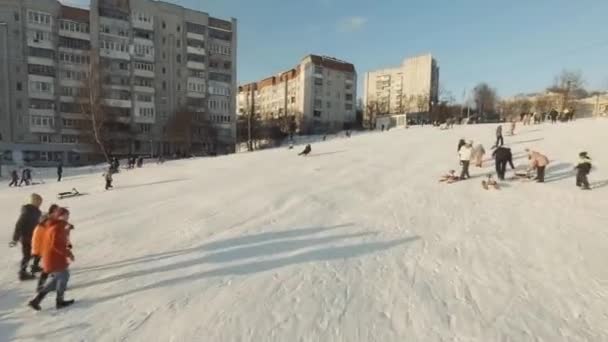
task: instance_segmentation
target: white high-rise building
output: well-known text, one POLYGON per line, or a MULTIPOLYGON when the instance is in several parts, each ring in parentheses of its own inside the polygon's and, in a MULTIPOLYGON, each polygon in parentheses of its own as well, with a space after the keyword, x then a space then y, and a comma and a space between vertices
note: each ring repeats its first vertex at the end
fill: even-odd
POLYGON ((432 105, 438 102, 439 82, 439 68, 436 61, 431 54, 427 54, 405 59, 401 65, 395 68, 382 69, 366 73, 364 85, 364 107, 369 108, 375 108, 376 115, 389 114, 420 113, 428 113, 432 105))
POLYGON ((275 119, 288 117, 294 119, 299 131, 304 133, 315 132, 325 132, 343 129, 345 124, 353 124, 356 120, 356 89, 357 75, 353 64, 333 58, 313 55, 308 55, 300 63, 292 69, 256 82, 240 86, 238 96, 238 115, 248 115, 252 113, 260 119, 275 119))

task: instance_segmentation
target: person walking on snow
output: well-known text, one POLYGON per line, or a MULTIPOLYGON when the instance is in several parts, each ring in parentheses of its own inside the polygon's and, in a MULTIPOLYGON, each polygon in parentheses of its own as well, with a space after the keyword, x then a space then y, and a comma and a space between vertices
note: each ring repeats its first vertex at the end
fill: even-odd
POLYGON ((458 143, 457 152, 459 152, 462 147, 466 145, 466 142, 464 138, 462 139, 460 139, 458 143))
POLYGON ((472 161, 476 167, 481 168, 483 162, 483 158, 486 152, 482 144, 478 144, 473 148, 472 153, 472 161))
POLYGON ((544 155, 538 152, 529 150, 530 149, 524 149, 528 154, 528 158, 530 161, 530 169, 536 169, 537 175, 535 179, 538 183, 544 183, 545 179, 545 171, 546 167, 549 163, 549 159, 544 155))
POLYGON ((43 201, 41 196, 35 193, 30 196, 29 203, 23 206, 21 210, 21 213, 16 223, 12 240, 9 244, 10 247, 15 247, 19 241, 22 247, 22 258, 18 275, 21 281, 31 280, 35 278, 32 274, 27 272, 27 268, 31 258, 31 243, 34 229, 38 225, 41 216, 40 207, 43 201))
POLYGON ((588 176, 592 168, 591 159, 586 152, 581 152, 579 155, 579 161, 575 169, 577 170, 576 181, 576 185, 583 190, 591 190, 588 180, 588 176))
POLYGON ((460 178, 462 180, 470 178, 469 172, 469 168, 472 152, 472 141, 460 148, 459 152, 460 160, 462 167, 460 178))
POLYGON ((19 186, 19 179, 18 172, 15 170, 14 169, 11 173, 11 182, 9 183, 9 187, 14 186, 16 187, 19 186))
POLYGON ((62 179, 63 169, 63 164, 60 162, 57 168, 58 183, 59 181, 60 183, 62 179))
POLYGON ((112 170, 110 168, 105 174, 104 172, 105 184, 105 190, 108 190, 113 188, 112 182, 113 182, 112 170))
POLYGON ((495 166, 497 174, 498 179, 504 181, 505 177, 507 164, 509 164, 512 170, 515 169, 512 159, 512 154, 511 149, 506 147, 502 146, 497 148, 493 151, 492 155, 495 160, 495 166))
POLYGON ((502 125, 499 125, 496 130, 496 141, 495 145, 496 147, 505 145, 504 144, 504 140, 502 132, 502 125), (500 146, 499 144, 500 142, 500 146))
POLYGON ((58 210, 56 219, 51 219, 48 223, 48 229, 42 249, 43 254, 42 259, 44 272, 50 275, 52 279, 27 305, 37 311, 41 310, 40 304, 47 294, 52 291, 56 291, 56 308, 61 309, 69 306, 73 304, 75 300, 64 300, 64 294, 69 280, 70 274, 68 269, 69 265, 69 260, 74 261, 74 257, 68 246, 68 229, 69 211, 63 207, 58 210))

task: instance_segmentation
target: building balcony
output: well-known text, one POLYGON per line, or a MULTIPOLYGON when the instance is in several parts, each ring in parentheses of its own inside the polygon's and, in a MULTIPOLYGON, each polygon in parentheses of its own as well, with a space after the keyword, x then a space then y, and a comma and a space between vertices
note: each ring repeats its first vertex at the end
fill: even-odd
POLYGON ((137 69, 134 70, 134 75, 146 78, 155 78, 155 73, 152 71, 137 69))
POLYGON ((71 103, 76 102, 76 98, 72 96, 60 96, 60 101, 62 102, 71 103))
POLYGON ((205 64, 203 63, 191 61, 188 61, 187 64, 187 68, 191 69, 200 70, 205 70, 206 68, 205 64))
POLYGON ((90 41, 90 34, 82 32, 75 32, 67 30, 61 29, 59 29, 59 35, 65 37, 78 39, 90 41))
POLYGON ((152 124, 156 123, 155 117, 144 117, 136 115, 135 115, 133 119, 134 124, 135 123, 152 124))
POLYGON ((151 21, 146 21, 148 22, 141 21, 135 18, 133 18, 132 22, 132 26, 135 28, 141 29, 149 31, 153 31, 154 29, 154 23, 151 21))
POLYGON ((132 55, 133 58, 140 61, 152 62, 152 64, 155 60, 155 58, 153 54, 139 54, 134 52, 132 55))
POLYGON ((203 93, 190 91, 187 93, 187 97, 194 98, 205 98, 207 94, 203 93))
POLYGON ((191 32, 187 32, 187 37, 188 39, 192 39, 200 41, 205 41, 205 37, 204 35, 191 32))
POLYGON ((104 88, 107 88, 113 90, 118 90, 131 91, 130 86, 126 85, 114 84, 104 84, 104 88))
POLYGON ((56 132, 56 129, 53 127, 45 126, 41 126, 31 125, 29 129, 30 132, 35 133, 51 133, 51 134, 56 132))
POLYGON ((111 99, 104 99, 103 102, 106 105, 110 107, 127 108, 132 108, 132 102, 129 98, 129 100, 111 99))
POLYGON ((134 90, 135 92, 146 93, 155 93, 155 88, 146 86, 136 86, 138 85, 134 86, 134 90))
POLYGON ((206 52, 204 48, 200 48, 191 46, 188 46, 187 49, 187 53, 189 54, 204 55, 202 56, 206 55, 206 52))
POLYGON ((56 112, 55 109, 34 109, 30 108, 29 110, 29 114, 32 116, 52 116, 54 117, 56 112))
POLYGON ((34 64, 50 66, 55 66, 55 62, 54 59, 49 58, 32 56, 28 56, 28 60, 27 58, 29 64, 34 64))
POLYGON ((82 135, 86 134, 90 132, 91 131, 86 129, 70 128, 62 128, 60 132, 61 134, 70 135, 82 135))
POLYGON ((100 49, 99 52, 101 57, 111 58, 114 59, 118 59, 127 60, 127 61, 131 60, 131 55, 127 52, 118 51, 105 49, 100 49))
POLYGON ((49 100, 55 100, 55 96, 54 93, 41 92, 33 91, 30 90, 28 95, 29 95, 30 98, 42 99, 49 100))
POLYGON ((90 120, 91 118, 89 115, 81 113, 71 113, 61 112, 61 118, 77 120, 90 120))
POLYGON ((30 47, 48 49, 55 50, 54 42, 53 41, 45 40, 37 40, 31 37, 28 37, 27 41, 27 45, 30 47))

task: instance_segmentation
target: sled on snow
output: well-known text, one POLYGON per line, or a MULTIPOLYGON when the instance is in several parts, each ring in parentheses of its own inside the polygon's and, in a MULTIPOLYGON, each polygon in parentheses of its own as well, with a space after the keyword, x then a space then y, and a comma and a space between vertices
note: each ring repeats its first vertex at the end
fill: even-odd
POLYGON ((77 189, 73 188, 72 191, 68 192, 62 192, 58 194, 57 195, 57 199, 59 199, 59 200, 68 198, 77 197, 82 195, 77 189))

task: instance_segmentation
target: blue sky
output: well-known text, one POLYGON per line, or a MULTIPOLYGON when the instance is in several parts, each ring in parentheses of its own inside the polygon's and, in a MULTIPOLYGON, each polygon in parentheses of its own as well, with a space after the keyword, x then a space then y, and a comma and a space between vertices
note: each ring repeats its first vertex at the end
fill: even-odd
MULTIPOLYGON (((259 79, 291 67, 307 54, 312 53, 328 55, 354 63, 361 79, 367 70, 399 64, 404 57, 430 52, 437 58, 441 69, 440 80, 443 88, 451 92, 456 99, 461 102, 464 89, 470 89, 483 80, 496 88, 501 96, 542 90, 552 83, 554 76, 564 68, 581 70, 590 89, 608 89, 608 0, 515 0, 499 1, 477 0, 374 0, 168 0, 174 3, 204 11, 219 17, 236 17, 239 23, 238 78, 241 83, 259 79)), ((69 0, 78 3, 88 3, 88 0, 69 0)))

